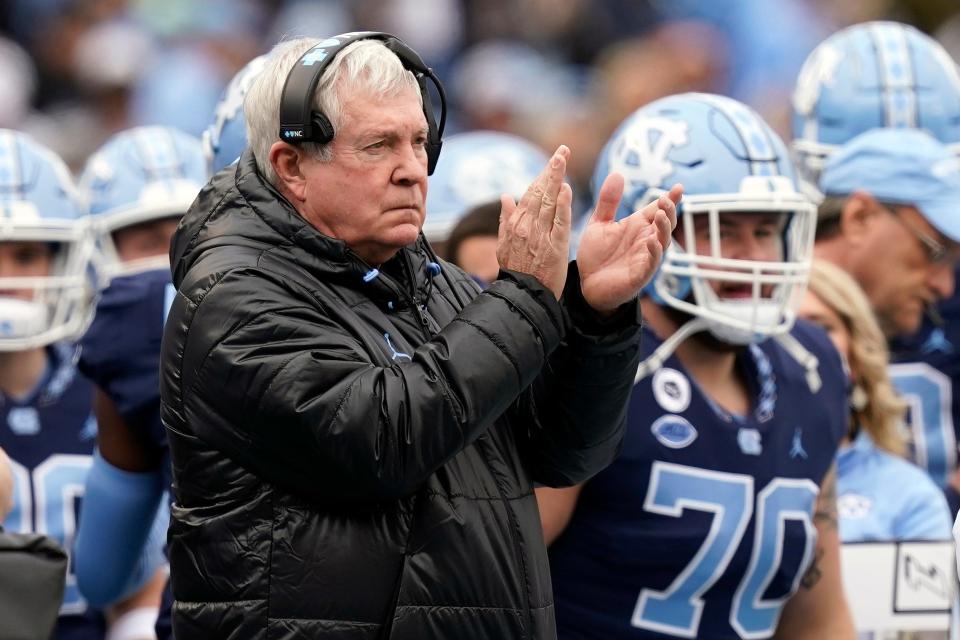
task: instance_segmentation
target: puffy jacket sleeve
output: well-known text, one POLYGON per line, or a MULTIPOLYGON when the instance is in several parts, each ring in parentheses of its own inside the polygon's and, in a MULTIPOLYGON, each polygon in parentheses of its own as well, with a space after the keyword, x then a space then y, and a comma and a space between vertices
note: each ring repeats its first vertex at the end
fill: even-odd
POLYGON ((414 350, 411 360, 384 366, 371 357, 371 328, 351 326, 340 307, 325 306, 281 278, 252 267, 232 270, 198 294, 179 293, 173 307, 166 332, 185 336, 180 347, 165 338, 164 348, 182 352, 165 354, 165 368, 180 361, 180 371, 165 371, 163 377, 180 381, 164 397, 165 421, 169 429, 186 428, 185 436, 201 438, 272 483, 319 500, 391 499, 412 493, 432 473, 481 434, 529 387, 566 333, 566 319, 561 307, 546 289, 509 279, 492 284, 437 335, 414 350))
POLYGON ((516 424, 526 427, 521 439, 526 462, 535 480, 544 485, 558 487, 581 483, 611 463, 619 451, 626 428, 628 403, 641 357, 639 304, 636 299, 622 305, 612 317, 600 321, 581 296, 577 263, 571 262, 562 301, 572 323, 560 346, 551 354, 541 374, 514 406, 516 424))

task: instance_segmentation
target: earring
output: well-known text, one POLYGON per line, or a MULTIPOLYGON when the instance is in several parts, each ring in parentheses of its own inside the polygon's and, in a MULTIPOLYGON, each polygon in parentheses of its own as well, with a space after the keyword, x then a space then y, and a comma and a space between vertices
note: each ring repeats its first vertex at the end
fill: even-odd
POLYGON ((857 412, 863 411, 866 407, 868 403, 868 397, 865 390, 859 383, 855 383, 852 388, 849 394, 849 404, 852 409, 857 412))

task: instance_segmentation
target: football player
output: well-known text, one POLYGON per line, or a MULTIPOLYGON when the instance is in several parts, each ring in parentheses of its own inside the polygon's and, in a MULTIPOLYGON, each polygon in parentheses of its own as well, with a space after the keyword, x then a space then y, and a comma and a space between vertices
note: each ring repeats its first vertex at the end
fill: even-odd
POLYGON ((594 185, 622 174, 626 190, 617 217, 625 216, 679 181, 685 187, 673 241, 641 305, 646 323, 642 348, 645 355, 630 402, 627 433, 619 459, 580 488, 537 490, 550 551, 559 638, 684 638, 855 637, 840 581, 834 457, 847 425, 845 374, 839 356, 822 329, 795 320, 795 308, 808 276, 815 217, 814 204, 800 193, 785 145, 758 115, 733 99, 704 94, 685 94, 661 99, 637 111, 622 124, 604 148, 595 173, 594 185))
MULTIPOLYGON (((199 140, 168 127, 140 127, 117 134, 89 159, 80 180, 103 251, 103 267, 112 277, 97 306, 95 317, 83 340, 79 369, 96 384, 95 409, 99 424, 98 449, 89 478, 77 546, 77 569, 83 591, 94 601, 109 602, 119 596, 137 566, 137 559, 150 533, 151 521, 164 542, 169 509, 162 493, 170 487, 170 467, 166 436, 159 417, 159 355, 163 324, 173 293, 168 257, 170 235, 207 179, 207 163, 199 140)), ((152 630, 157 619, 156 602, 146 601, 128 613, 127 624, 139 633, 152 630)), ((167 577, 161 574, 152 581, 158 597, 167 577)), ((166 623, 161 611, 160 627, 166 623)))
MULTIPOLYGON (((816 185, 826 160, 842 145, 869 129, 880 127, 918 128, 925 130, 956 153, 960 152, 960 76, 955 62, 940 44, 911 26, 890 22, 872 22, 852 26, 829 37, 810 54, 799 75, 793 97, 793 150, 808 185, 816 185)), ((893 337, 890 345, 893 362, 889 374, 910 405, 911 456, 943 488, 954 516, 960 508, 960 480, 957 430, 960 426, 960 389, 954 390, 960 375, 960 309, 960 297, 954 295, 931 309, 918 333, 893 337)), ((821 226, 837 213, 823 210, 821 226)))
MULTIPOLYGON (((90 383, 75 370, 78 350, 74 342, 88 326, 99 281, 92 267, 94 244, 81 200, 64 162, 23 133, 0 129, 0 271, 0 446, 9 455, 14 482, 13 507, 2 523, 5 529, 17 532, 35 531, 50 536, 72 554, 79 503, 82 499, 85 480, 91 466, 97 427, 91 408, 92 390, 90 383)), ((89 640, 103 637, 105 625, 102 613, 90 606, 79 591, 72 561, 67 576, 56 637, 89 640)))

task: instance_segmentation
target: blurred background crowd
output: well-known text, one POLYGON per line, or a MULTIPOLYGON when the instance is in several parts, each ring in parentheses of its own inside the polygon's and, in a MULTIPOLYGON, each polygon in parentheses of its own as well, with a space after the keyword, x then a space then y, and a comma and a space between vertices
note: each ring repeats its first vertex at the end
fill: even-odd
POLYGON ((408 41, 438 73, 447 88, 453 109, 449 132, 484 128, 512 132, 552 150, 562 141, 574 150, 570 174, 583 203, 589 200, 587 185, 599 148, 620 121, 638 107, 664 95, 693 90, 731 95, 756 109, 789 140, 789 96, 804 58, 827 35, 847 25, 879 18, 911 23, 938 39, 956 59, 960 58, 960 6, 953 0, 859 0, 855 3, 819 0, 319 0, 9 0, 0 13, 0 127, 24 130, 61 155, 75 171, 111 134, 138 125, 165 124, 199 136, 207 126, 223 87, 240 67, 284 37, 329 35, 360 29, 389 31, 408 41))

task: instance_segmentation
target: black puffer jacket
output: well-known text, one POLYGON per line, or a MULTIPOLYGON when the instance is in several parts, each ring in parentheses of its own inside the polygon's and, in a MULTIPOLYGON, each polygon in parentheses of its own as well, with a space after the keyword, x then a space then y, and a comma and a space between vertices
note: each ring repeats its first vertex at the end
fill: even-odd
POLYGON ((170 535, 176 638, 501 639, 555 637, 549 570, 533 489, 534 482, 561 486, 583 481, 613 460, 623 433, 626 405, 639 355, 637 314, 626 305, 606 328, 591 323, 572 272, 563 307, 531 277, 507 273, 482 294, 459 269, 444 263, 440 274, 431 278, 423 240, 374 272, 340 242, 319 234, 258 176, 251 154, 244 154, 236 171, 223 172, 202 192, 175 235, 171 256, 178 293, 167 320, 162 359, 162 417, 171 441, 175 497, 170 535))

